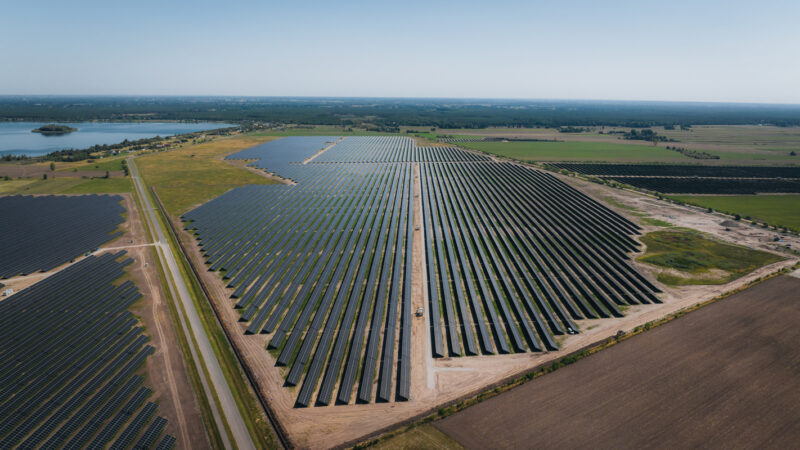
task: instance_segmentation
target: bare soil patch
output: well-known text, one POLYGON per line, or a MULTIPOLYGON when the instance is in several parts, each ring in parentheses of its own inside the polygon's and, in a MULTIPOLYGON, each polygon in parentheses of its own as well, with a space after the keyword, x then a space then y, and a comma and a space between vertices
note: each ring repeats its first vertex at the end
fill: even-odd
POLYGON ((800 339, 800 301, 790 293, 800 289, 800 280, 783 276, 763 283, 626 341, 445 419, 435 426, 468 448, 566 447, 571 448, 718 448, 793 447, 800 439, 800 356, 796 344, 800 339))

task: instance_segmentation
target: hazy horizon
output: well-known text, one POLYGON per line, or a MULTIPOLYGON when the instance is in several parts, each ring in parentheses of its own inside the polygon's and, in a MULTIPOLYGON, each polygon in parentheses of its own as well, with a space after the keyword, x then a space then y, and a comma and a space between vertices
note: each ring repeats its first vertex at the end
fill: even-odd
POLYGON ((94 0, 71 4, 48 0, 0 5, 0 57, 5 63, 0 76, 0 95, 202 96, 481 99, 692 102, 715 103, 800 104, 800 63, 792 56, 800 46, 800 35, 793 30, 800 21, 800 6, 791 1, 678 1, 669 3, 614 1, 599 5, 585 0, 566 3, 504 1, 490 4, 466 2, 453 6, 440 2, 408 2, 401 4, 376 4, 368 2, 281 4, 239 1, 224 4, 208 1, 143 2, 111 4, 94 0))

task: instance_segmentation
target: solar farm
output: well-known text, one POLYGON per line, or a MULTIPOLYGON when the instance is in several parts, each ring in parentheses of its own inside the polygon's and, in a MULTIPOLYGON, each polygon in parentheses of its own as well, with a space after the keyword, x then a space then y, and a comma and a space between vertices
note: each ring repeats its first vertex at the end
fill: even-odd
POLYGON ((240 333, 265 337, 264 345, 283 375, 285 386, 297 386, 295 407, 412 400, 413 321, 424 321, 430 357, 445 358, 557 351, 559 337, 579 332, 578 320, 622 317, 625 306, 658 303, 659 289, 630 266, 628 254, 640 250, 635 237, 639 227, 549 174, 449 146, 417 146, 413 140, 400 136, 342 137, 286 137, 228 156, 252 161, 251 165, 290 181, 283 185, 239 187, 181 216, 187 229, 194 233, 209 270, 218 272, 230 295, 227 307, 239 310, 240 333), (424 280, 424 300, 413 298, 412 284, 424 280), (414 276, 414 258, 424 260, 423 272, 414 276), (424 245, 415 253, 413 242, 418 235, 424 245))
POLYGON ((133 282, 114 283, 123 276, 125 267, 134 261, 122 252, 91 256, 0 302, 0 357, 4 361, 0 373, 0 448, 112 448, 172 448, 176 442, 173 436, 162 434, 167 420, 157 416, 158 405, 148 400, 153 390, 143 385, 144 379, 137 373, 153 350, 137 319, 128 308, 142 296, 133 282))
POLYGON ((124 221, 120 196, 100 195, 80 196, 10 196, 0 197, 0 241, 0 279, 42 271, 48 271, 90 251, 122 234, 117 229, 124 221))

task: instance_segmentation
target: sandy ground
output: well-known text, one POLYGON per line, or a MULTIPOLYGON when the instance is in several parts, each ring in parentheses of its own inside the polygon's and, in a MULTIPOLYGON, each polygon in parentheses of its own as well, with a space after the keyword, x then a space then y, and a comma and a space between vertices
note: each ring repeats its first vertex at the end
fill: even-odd
MULTIPOLYGON (((218 274, 208 271, 194 239, 183 231, 181 238, 189 252, 191 261, 199 270, 203 282, 211 293, 222 323, 228 329, 246 364, 257 380, 257 392, 267 401, 292 444, 302 448, 327 448, 353 443, 391 428, 399 423, 434 411, 444 404, 478 393, 489 386, 528 371, 537 366, 614 335, 620 330, 628 331, 643 323, 661 318, 670 313, 739 287, 754 279, 793 264, 795 259, 773 264, 725 285, 715 286, 691 286, 674 289, 664 287, 663 304, 634 306, 627 310, 625 318, 579 321, 580 334, 566 337, 561 343, 561 350, 553 352, 431 359, 426 320, 415 319, 412 328, 412 350, 415 363, 412 369, 412 399, 407 402, 344 405, 323 407, 295 408, 293 403, 298 389, 283 387, 283 376, 265 347, 270 335, 244 335, 245 324, 241 323, 230 299, 231 290, 226 288, 218 274)), ((561 178, 599 200, 609 197, 620 203, 648 212, 652 217, 715 234, 722 239, 762 249, 770 249, 769 237, 774 233, 743 225, 726 233, 720 223, 726 218, 686 207, 672 206, 637 193, 618 190, 572 178, 561 178)), ((415 231, 414 245, 413 306, 425 305, 424 256, 421 231, 415 231)), ((634 263, 648 278, 655 282, 650 266, 634 263)), ((421 225, 420 199, 415 198, 415 223, 421 225)), ((617 209, 621 213, 635 220, 628 209, 617 209)), ((415 178, 415 194, 419 192, 419 181, 415 178)))
POLYGON ((641 334, 571 365, 455 414, 433 425, 466 447, 475 449, 492 448, 777 448, 796 447, 800 434, 798 423, 800 416, 800 357, 796 344, 800 338, 800 302, 786 293, 800 288, 800 280, 784 276, 772 279, 657 328, 641 334))
POLYGON ((302 164, 307 164, 325 152, 333 147, 344 139, 346 137, 340 137, 340 138, 326 147, 325 147, 321 149, 316 153, 312 156, 302 161, 302 164))

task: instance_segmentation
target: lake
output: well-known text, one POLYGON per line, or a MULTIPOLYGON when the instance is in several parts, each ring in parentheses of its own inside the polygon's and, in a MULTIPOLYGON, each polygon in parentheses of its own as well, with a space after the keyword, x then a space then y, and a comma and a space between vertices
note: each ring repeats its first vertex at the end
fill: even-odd
POLYGON ((46 136, 31 131, 48 123, 40 122, 0 122, 0 155, 9 154, 15 155, 40 156, 54 151, 66 149, 83 149, 96 145, 120 143, 126 139, 131 141, 158 136, 164 137, 173 135, 236 126, 232 124, 204 122, 200 123, 140 122, 121 123, 115 122, 95 122, 65 123, 65 125, 79 130, 62 136, 46 136))

